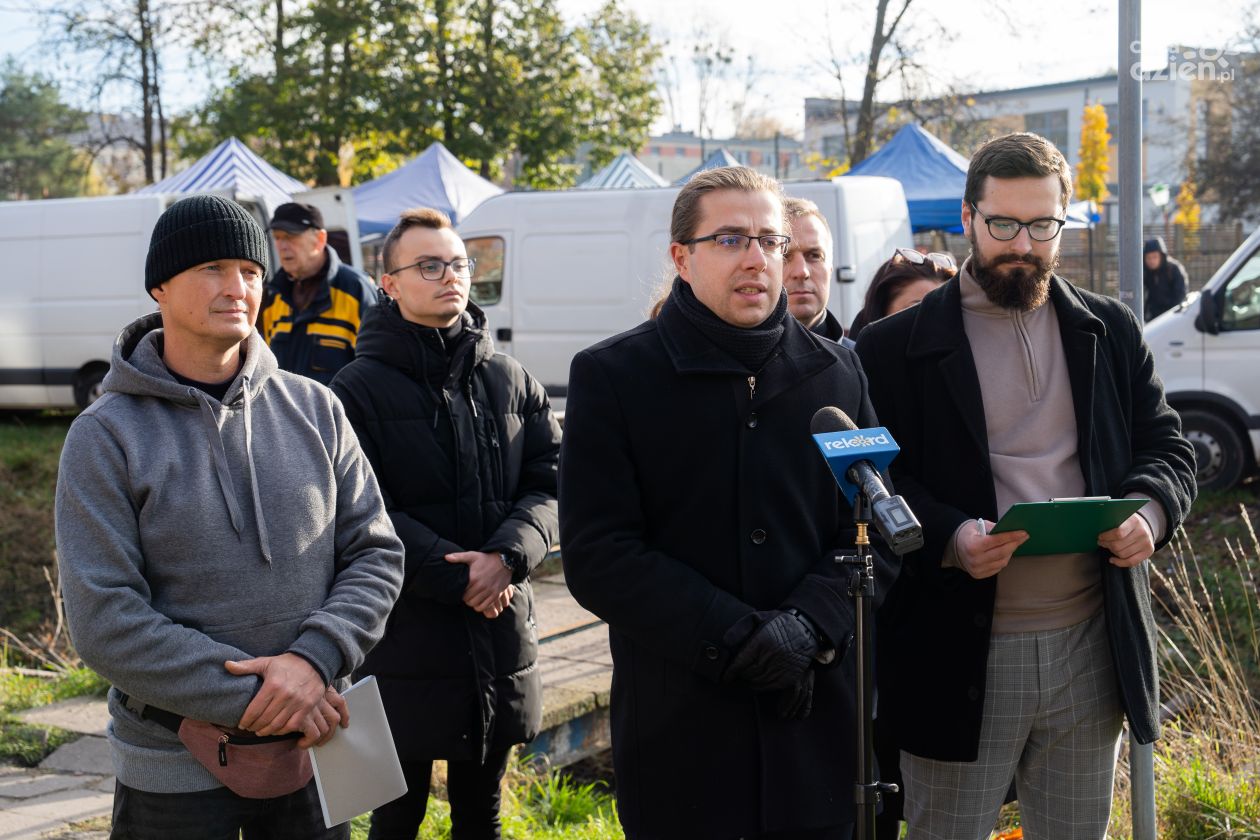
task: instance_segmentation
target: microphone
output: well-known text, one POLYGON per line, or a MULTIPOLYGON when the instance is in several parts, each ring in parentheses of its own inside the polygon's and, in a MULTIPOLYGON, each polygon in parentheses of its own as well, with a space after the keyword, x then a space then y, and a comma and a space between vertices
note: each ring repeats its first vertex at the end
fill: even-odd
POLYGON ((899 454, 899 448, 886 428, 859 429, 849 416, 840 409, 828 406, 818 409, 811 421, 811 434, 851 506, 855 506, 858 493, 862 494, 870 505, 876 527, 893 552, 899 556, 922 547, 923 537, 921 525, 901 496, 889 494, 879 474, 899 454))

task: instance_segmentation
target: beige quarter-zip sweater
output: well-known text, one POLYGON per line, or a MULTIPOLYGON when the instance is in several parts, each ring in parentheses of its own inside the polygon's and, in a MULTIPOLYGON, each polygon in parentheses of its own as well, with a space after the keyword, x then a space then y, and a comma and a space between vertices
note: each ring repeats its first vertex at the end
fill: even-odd
MULTIPOLYGON (((981 391, 999 516, 1015 503, 1085 495, 1085 484, 1077 452, 1078 437, 1069 373, 1054 306, 1048 303, 1028 312, 1005 309, 992 303, 970 274, 968 262, 960 273, 963 325, 972 350, 981 391)), ((1089 618, 1102 607, 1101 562, 1096 552, 1016 557, 998 574, 992 633, 1040 632, 1070 626, 1089 618)))

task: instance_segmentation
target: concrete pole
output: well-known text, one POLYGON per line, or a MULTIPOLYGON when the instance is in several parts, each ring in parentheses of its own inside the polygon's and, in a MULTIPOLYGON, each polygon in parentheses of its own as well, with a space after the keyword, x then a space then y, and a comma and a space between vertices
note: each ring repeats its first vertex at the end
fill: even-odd
MULTIPOLYGON (((1119 110, 1118 152, 1119 164, 1119 297, 1143 322, 1142 209, 1144 190, 1142 174, 1142 87, 1140 39, 1141 0, 1119 0, 1118 100, 1119 110)), ((1129 747, 1133 840, 1156 840, 1153 750, 1152 745, 1139 745, 1130 734, 1129 747)))

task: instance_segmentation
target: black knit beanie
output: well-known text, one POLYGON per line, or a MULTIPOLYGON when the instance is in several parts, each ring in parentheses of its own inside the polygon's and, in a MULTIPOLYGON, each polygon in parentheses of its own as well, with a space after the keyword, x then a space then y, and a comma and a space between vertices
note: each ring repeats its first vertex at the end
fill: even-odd
POLYGON ((145 266, 145 287, 148 292, 183 271, 200 264, 220 259, 246 259, 258 263, 265 275, 269 270, 269 248, 266 235, 248 211, 232 200, 209 194, 199 194, 182 199, 169 207, 159 218, 153 231, 145 266))

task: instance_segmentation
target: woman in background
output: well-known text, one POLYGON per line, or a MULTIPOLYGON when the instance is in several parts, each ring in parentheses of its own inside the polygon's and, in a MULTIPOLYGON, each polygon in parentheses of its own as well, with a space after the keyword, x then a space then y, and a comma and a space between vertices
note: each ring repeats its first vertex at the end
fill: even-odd
POLYGON ((925 255, 911 248, 899 248, 876 272, 866 293, 863 309, 857 315, 848 331, 848 337, 855 340, 862 329, 870 323, 916 304, 928 293, 957 274, 957 264, 951 254, 934 252, 925 255))

